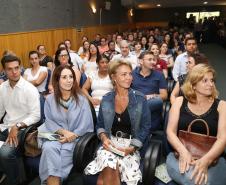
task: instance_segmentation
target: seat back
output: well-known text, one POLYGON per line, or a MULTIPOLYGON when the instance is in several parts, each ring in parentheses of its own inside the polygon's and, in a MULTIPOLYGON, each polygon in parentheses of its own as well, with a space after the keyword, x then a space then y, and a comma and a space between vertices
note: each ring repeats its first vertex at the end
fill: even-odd
POLYGON ((51 73, 52 73, 50 69, 48 69, 47 74, 48 72, 47 77, 47 79, 45 88, 48 93, 48 87, 51 77, 51 73))

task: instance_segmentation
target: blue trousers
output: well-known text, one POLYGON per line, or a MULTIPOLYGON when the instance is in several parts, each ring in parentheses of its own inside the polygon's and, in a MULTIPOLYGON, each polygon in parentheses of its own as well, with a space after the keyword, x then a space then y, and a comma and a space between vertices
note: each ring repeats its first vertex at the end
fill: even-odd
MULTIPOLYGON (((8 144, 3 144, 1 148, 0 149, 0 171, 6 174, 8 182, 8 184, 12 185, 16 185, 22 182, 27 178, 25 178, 25 174, 22 156, 20 152, 18 147, 11 146, 8 144)), ((0 132, 0 141, 6 141, 6 140, 8 136, 8 130, 4 130, 6 131, 0 132)), ((22 132, 21 130, 18 135, 19 136, 22 132)))
MULTIPOLYGON (((171 151, 167 157, 166 166, 167 164, 167 169, 168 173, 173 180, 179 184, 184 185, 194 185, 194 180, 190 180, 190 177, 192 173, 193 169, 191 168, 190 167, 189 171, 184 174, 181 174, 179 171, 179 166, 178 161, 175 157, 173 153, 171 151)), ((220 157, 216 165, 212 166, 208 169, 208 181, 206 185, 226 185, 226 174, 225 176, 226 168, 226 160, 222 157, 220 157)))
POLYGON ((153 131, 157 130, 161 128, 161 122, 162 116, 161 118, 163 104, 163 100, 159 97, 155 97, 157 98, 152 98, 148 100, 147 99, 148 104, 151 114, 151 131, 153 131))

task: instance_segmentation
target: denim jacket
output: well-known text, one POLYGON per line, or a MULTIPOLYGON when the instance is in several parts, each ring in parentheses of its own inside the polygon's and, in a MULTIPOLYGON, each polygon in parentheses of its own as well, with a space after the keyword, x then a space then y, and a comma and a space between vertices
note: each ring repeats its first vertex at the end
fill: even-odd
MULTIPOLYGON (((136 147, 139 149, 142 147, 150 131, 151 125, 151 114, 147 104, 147 102, 144 96, 141 92, 133 90, 134 89, 129 89, 129 97, 128 110, 131 122, 131 129, 132 136, 131 145, 136 147)), ((100 107, 96 128, 98 137, 102 132, 108 134, 106 135, 111 136, 111 130, 115 114, 115 91, 114 91, 107 93, 103 98, 100 107)))

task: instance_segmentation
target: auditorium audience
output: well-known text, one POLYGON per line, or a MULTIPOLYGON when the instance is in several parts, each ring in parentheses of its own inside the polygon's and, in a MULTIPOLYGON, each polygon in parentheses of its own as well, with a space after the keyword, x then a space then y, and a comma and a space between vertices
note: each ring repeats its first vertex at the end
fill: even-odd
MULTIPOLYGON (((11 51, 6 51, 2 59, 3 67, 0 71, 0 119, 7 112, 0 127, 0 140, 5 141, 7 144, 0 147, 0 185, 6 174, 8 184, 13 185, 23 182, 25 178, 21 153, 15 153, 19 141, 18 136, 22 133, 21 129, 37 122, 40 116, 39 100, 37 90, 43 94, 46 90, 47 68, 53 72, 48 88, 52 94, 47 97, 45 108, 45 113, 48 121, 39 128, 39 132, 52 132, 60 135, 59 141, 38 140, 43 152, 40 165, 40 176, 42 184, 53 185, 59 185, 66 179, 73 166, 72 160, 73 152, 77 138, 89 131, 93 131, 93 126, 91 114, 88 102, 84 95, 92 102, 98 116, 97 134, 103 144, 97 151, 96 158, 85 168, 85 174, 91 175, 98 174, 98 184, 120 184, 120 182, 136 184, 143 179, 139 168, 140 162, 140 151, 150 131, 161 130, 163 101, 167 100, 167 80, 172 78, 177 81, 169 99, 172 105, 170 112, 167 134, 169 142, 179 154, 179 159, 175 158, 174 154, 170 153, 167 158, 167 167, 169 174, 174 181, 180 184, 194 184, 222 182, 226 181, 223 173, 226 169, 226 165, 221 156, 225 144, 225 137, 222 133, 226 131, 224 125, 226 103, 218 99, 215 83, 215 73, 212 67, 207 65, 208 61, 204 55, 198 52, 197 43, 193 36, 193 32, 189 29, 189 22, 183 27, 160 28, 155 27, 117 32, 103 36, 96 34, 95 39, 90 44, 86 36, 82 36, 82 44, 77 53, 71 49, 71 41, 67 39, 59 44, 54 59, 47 55, 45 45, 37 45, 37 51, 29 52, 29 61, 32 67, 25 70, 24 74, 18 68, 20 61, 11 51), (202 158, 194 161, 191 156, 178 139, 177 133, 179 129, 186 130, 189 122, 196 118, 203 118, 209 123, 211 135, 217 136, 217 141, 209 152, 202 158), (120 157, 109 150, 111 145, 126 153, 124 157, 120 157), (20 98, 15 100, 6 94, 10 89, 20 98), (70 113, 74 115, 66 120, 65 115, 70 113), (218 162, 214 166, 212 162, 219 158, 218 162), (77 84, 81 84, 82 90, 81 92, 77 84), (22 89, 26 89, 26 94, 22 93, 22 89), (136 118, 141 116, 141 120, 137 121, 136 118), (25 110, 24 105, 31 108, 25 110), (37 87, 36 91, 31 84, 37 87), (9 108, 5 107, 6 101, 9 108), (11 112, 16 110, 16 115, 11 112), (123 145, 117 141, 123 141, 123 145), (66 123, 71 125, 67 128, 66 123), (32 83, 27 83, 24 79, 32 83), (137 109, 141 111, 133 111, 137 109)), ((211 29, 209 24, 216 20, 212 18, 195 24, 196 39, 203 43, 213 41, 218 38, 209 38, 214 32, 208 33, 205 28, 211 29)), ((204 129, 195 127, 194 129, 204 134, 204 129)))

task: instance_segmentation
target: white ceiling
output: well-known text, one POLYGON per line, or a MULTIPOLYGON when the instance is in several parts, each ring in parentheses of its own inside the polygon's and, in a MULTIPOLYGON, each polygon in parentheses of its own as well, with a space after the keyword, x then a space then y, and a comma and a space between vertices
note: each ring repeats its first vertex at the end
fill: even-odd
POLYGON ((226 0, 121 0, 122 4, 122 5, 130 7, 135 7, 139 9, 157 8, 157 4, 161 4, 161 7, 177 7, 194 6, 203 6, 220 5, 226 5, 226 0), (205 5, 202 3, 204 2, 206 1, 209 3, 205 5))

